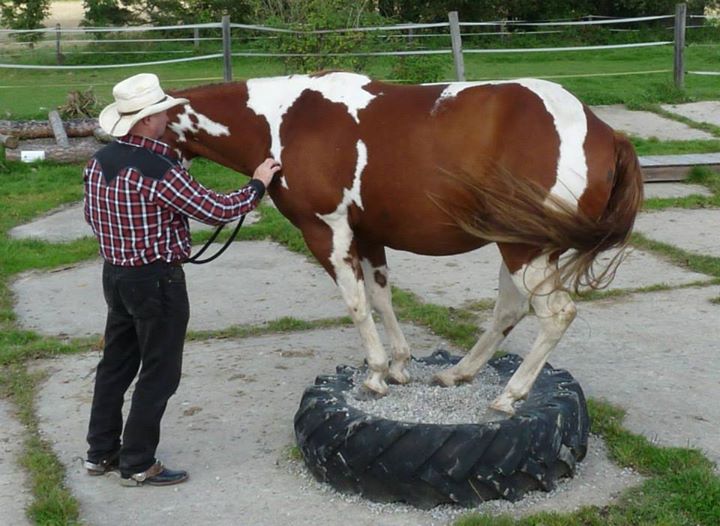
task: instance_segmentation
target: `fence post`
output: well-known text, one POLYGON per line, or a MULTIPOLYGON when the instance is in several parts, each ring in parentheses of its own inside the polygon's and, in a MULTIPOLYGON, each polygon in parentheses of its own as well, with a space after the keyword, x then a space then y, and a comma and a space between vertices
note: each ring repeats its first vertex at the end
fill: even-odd
POLYGON ((232 81, 231 45, 230 36, 231 38, 230 15, 223 15, 222 20, 223 55, 224 59, 224 81, 228 82, 232 81))
POLYGON ((56 31, 55 45, 56 51, 56 62, 58 65, 63 63, 63 59, 61 51, 61 25, 57 22, 55 27, 56 31))
POLYGON ((684 75, 685 71, 684 60, 685 35, 686 31, 686 18, 687 6, 684 2, 676 5, 674 35, 674 81, 676 89, 684 89, 684 75))
POLYGON ((193 28, 193 33, 194 49, 198 49, 200 44, 199 35, 199 29, 200 28, 197 27, 193 28))
POLYGON ((458 14, 458 11, 452 11, 448 13, 451 36, 452 49, 454 60, 457 81, 464 81, 465 77, 464 62, 462 52, 462 46, 461 37, 458 14))

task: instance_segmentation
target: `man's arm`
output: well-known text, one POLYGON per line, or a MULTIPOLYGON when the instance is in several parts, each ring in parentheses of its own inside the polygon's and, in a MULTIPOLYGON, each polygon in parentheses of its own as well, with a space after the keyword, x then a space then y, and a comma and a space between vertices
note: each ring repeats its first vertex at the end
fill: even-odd
POLYGON ((273 160, 267 158, 255 171, 253 179, 246 185, 234 192, 227 194, 221 194, 207 188, 191 177, 187 170, 181 167, 171 169, 158 184, 156 190, 157 199, 179 212, 205 223, 215 225, 226 223, 234 220, 256 208, 265 193, 266 185, 270 183, 274 175, 280 168, 280 164, 273 160))

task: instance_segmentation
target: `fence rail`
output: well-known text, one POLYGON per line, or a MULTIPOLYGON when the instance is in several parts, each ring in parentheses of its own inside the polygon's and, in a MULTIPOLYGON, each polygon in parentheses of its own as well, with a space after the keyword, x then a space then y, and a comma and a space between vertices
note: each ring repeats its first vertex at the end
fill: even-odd
MULTIPOLYGON (((336 57, 370 57, 438 55, 453 55, 456 80, 464 80, 464 54, 475 54, 571 52, 641 48, 675 45, 673 74, 676 85, 682 89, 685 74, 720 75, 720 72, 685 71, 683 50, 686 30, 694 26, 687 26, 688 19, 716 20, 713 18, 686 14, 685 4, 679 4, 675 14, 627 18, 611 18, 590 15, 581 20, 545 21, 535 22, 504 20, 472 22, 459 20, 456 12, 449 13, 447 22, 330 29, 306 30, 233 23, 226 16, 221 22, 170 26, 150 26, 63 28, 59 27, 28 30, 12 30, 0 29, 0 37, 34 34, 42 34, 49 38, 42 43, 55 46, 57 65, 45 65, 0 63, 0 69, 67 70, 123 68, 208 60, 223 59, 224 80, 232 80, 231 57, 272 57, 283 58, 329 56, 336 57), (482 35, 506 36, 556 33, 562 31, 542 29, 584 26, 613 26, 652 22, 674 19, 674 39, 622 44, 588 45, 552 47, 510 47, 472 48, 463 46, 463 38, 482 35), (262 38, 275 38, 273 34, 318 35, 356 32, 380 32, 385 37, 403 38, 409 41, 425 37, 447 38, 447 47, 441 46, 430 49, 405 49, 318 53, 285 53, 261 50, 233 50, 232 30, 242 33, 243 39, 262 38), (192 42, 195 50, 161 51, 164 55, 196 52, 201 42, 222 42, 221 52, 189 57, 117 64, 64 65, 62 45, 111 43, 116 44, 144 44, 154 42, 192 42), (123 33, 150 33, 158 31, 193 31, 190 37, 137 38, 98 40, 77 38, 63 41, 62 35, 87 35, 123 33), (200 30, 222 32, 222 36, 200 36, 200 30), (496 31, 477 33, 471 29, 481 27, 496 28, 496 31), (429 35, 417 31, 434 30, 429 35), (256 37, 247 33, 260 33, 256 37), (448 32, 436 32, 440 28, 448 32), (530 28, 541 28, 530 32, 530 28), (464 33, 463 28, 471 30, 464 33)), ((87 55, 94 53, 141 54, 145 51, 110 51, 76 50, 70 52, 87 55)), ((20 43, 0 42, 0 47, 20 43)), ((638 31, 614 27, 614 31, 638 31)), ((576 76, 597 76, 591 73, 576 76)), ((647 71, 639 71, 635 74, 647 74, 647 71)), ((622 72, 623 76, 633 72, 622 72)))

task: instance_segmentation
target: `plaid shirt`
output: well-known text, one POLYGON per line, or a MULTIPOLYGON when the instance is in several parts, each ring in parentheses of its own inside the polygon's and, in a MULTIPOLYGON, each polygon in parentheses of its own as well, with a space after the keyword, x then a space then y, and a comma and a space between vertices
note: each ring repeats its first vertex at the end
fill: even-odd
MULTIPOLYGON (((192 178, 183 166, 177 163, 159 178, 145 177, 136 168, 123 168, 109 184, 105 180, 100 163, 93 157, 84 169, 84 215, 98 239, 101 257, 112 264, 122 266, 140 266, 158 261, 181 262, 190 257, 191 245, 188 217, 214 226, 230 222, 251 211, 259 204, 265 189, 262 182, 255 180, 231 194, 220 194, 208 189, 192 178)), ((177 156, 165 143, 144 137, 128 135, 118 140, 122 143, 149 150, 177 162, 177 156)))

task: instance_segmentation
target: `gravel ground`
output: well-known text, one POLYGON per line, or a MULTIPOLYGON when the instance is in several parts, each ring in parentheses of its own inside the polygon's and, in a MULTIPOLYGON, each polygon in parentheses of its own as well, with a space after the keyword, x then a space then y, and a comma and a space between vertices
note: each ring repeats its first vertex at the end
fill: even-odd
MULTIPOLYGON (((466 508, 450 505, 441 505, 425 512, 428 525, 448 525, 462 516, 470 513, 497 516, 506 515, 517 518, 541 512, 552 512, 559 513, 575 511, 584 506, 603 506, 607 504, 607 498, 616 496, 623 488, 636 485, 644 481, 643 477, 631 469, 617 467, 609 461, 607 448, 604 442, 596 436, 590 434, 588 442, 588 453, 584 460, 576 465, 575 477, 559 479, 556 488, 550 492, 534 491, 527 493, 520 501, 512 502, 501 500, 486 501, 473 508, 466 508)), ((396 503, 379 503, 368 501, 357 495, 341 494, 328 485, 317 481, 302 462, 290 460, 285 465, 287 470, 301 482, 301 490, 309 494, 322 494, 330 502, 339 501, 365 508, 369 514, 376 515, 383 520, 388 517, 407 516, 418 511, 413 507, 396 503)), ((417 524, 408 517, 406 524, 417 524)))
MULTIPOLYGON (((417 361, 412 361, 407 368, 412 381, 405 385, 389 385, 389 392, 387 396, 376 400, 370 399, 364 400, 351 395, 346 397, 347 404, 375 417, 399 421, 434 424, 454 424, 486 422, 505 418, 497 413, 488 409, 489 404, 500 394, 505 384, 494 368, 484 367, 472 382, 461 384, 450 389, 431 384, 433 375, 444 368, 437 365, 427 365, 417 361)), ((360 389, 366 373, 359 371, 354 376, 355 390, 360 389)), ((518 402, 514 407, 519 408, 523 402, 518 402)))

